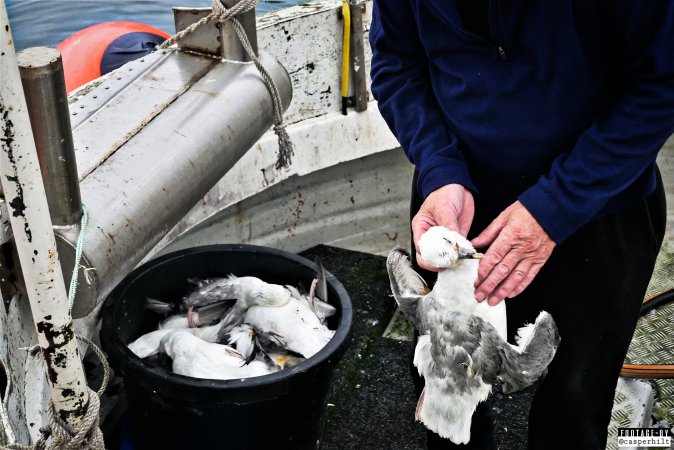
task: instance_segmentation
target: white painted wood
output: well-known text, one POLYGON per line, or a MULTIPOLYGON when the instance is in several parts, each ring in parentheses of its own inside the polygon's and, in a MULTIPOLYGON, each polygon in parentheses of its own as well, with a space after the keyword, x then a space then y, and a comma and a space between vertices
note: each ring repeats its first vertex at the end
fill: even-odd
MULTIPOLYGON (((285 9, 260 17, 258 21, 258 46, 262 49, 277 57, 289 72, 293 85, 293 102, 284 116, 286 121, 291 123, 334 112, 339 112, 341 102, 340 87, 341 77, 342 29, 343 25, 340 16, 341 0, 320 0, 285 9)), ((370 70, 371 54, 368 35, 371 20, 372 0, 364 1, 365 7, 363 18, 365 46, 365 70, 369 75, 370 70)), ((370 83, 368 75, 367 86, 370 97, 369 87, 370 83)))
POLYGON ((73 332, 67 297, 40 169, 33 137, 4 0, 0 0, 0 81, 0 125, 3 135, 0 156, 0 179, 8 206, 11 226, 34 322, 37 330, 38 341, 45 357, 45 366, 55 408, 61 414, 66 424, 74 428, 78 427, 88 404, 87 385, 73 332))

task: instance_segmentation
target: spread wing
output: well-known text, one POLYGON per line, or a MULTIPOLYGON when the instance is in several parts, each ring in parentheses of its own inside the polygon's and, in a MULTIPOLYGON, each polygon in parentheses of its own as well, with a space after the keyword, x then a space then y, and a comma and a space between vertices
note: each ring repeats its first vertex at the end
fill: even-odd
POLYGON ((421 276, 412 269, 408 253, 401 248, 397 247, 391 251, 387 259, 387 268, 390 280, 391 288, 393 295, 401 310, 416 330, 420 330, 420 320, 418 312, 419 303, 430 291, 428 287, 421 276))

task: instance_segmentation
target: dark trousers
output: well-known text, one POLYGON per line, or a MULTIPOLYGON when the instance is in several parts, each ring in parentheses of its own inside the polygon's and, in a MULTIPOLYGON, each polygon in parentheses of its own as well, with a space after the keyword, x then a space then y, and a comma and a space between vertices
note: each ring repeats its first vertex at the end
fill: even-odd
MULTIPOLYGON (((638 319, 640 308, 664 235, 666 219, 665 193, 658 175, 658 188, 649 197, 617 213, 596 219, 584 226, 556 248, 548 261, 530 286, 516 298, 507 300, 508 334, 511 343, 518 327, 533 322, 541 310, 547 310, 556 321, 561 337, 561 343, 545 377, 534 396, 529 417, 529 450, 577 449, 605 449, 616 383, 638 319)), ((471 428, 471 442, 466 445, 456 445, 428 431, 428 449, 496 449, 491 420, 483 404, 475 411, 471 428)), ((470 236, 474 236, 487 226, 495 216, 481 212, 478 204, 470 236)), ((411 215, 418 211, 423 199, 412 188, 411 215)), ((413 369, 419 393, 424 383, 413 369)), ((431 283, 435 275, 417 268, 431 283)))

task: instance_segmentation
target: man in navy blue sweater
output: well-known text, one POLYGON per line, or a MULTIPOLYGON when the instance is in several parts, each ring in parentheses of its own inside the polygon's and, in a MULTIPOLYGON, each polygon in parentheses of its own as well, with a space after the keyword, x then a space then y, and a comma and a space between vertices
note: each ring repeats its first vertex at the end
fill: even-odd
MULTIPOLYGON (((674 0, 615 0, 375 0, 370 38, 373 51, 372 88, 382 114, 416 169, 412 200, 412 230, 415 244, 428 227, 440 224, 472 236, 475 247, 489 247, 479 269, 475 299, 494 305, 508 297, 509 324, 515 327, 545 308, 556 319, 563 341, 534 399, 529 422, 529 447, 533 449, 575 448, 604 449, 617 377, 637 321, 639 309, 664 234, 665 218, 664 193, 655 162, 658 151, 674 130, 674 0)), ((483 407, 475 415, 470 448, 496 448, 483 407)), ((450 443, 430 434, 429 447, 451 448, 450 443)), ((431 269, 416 254, 417 264, 424 269, 431 269)))

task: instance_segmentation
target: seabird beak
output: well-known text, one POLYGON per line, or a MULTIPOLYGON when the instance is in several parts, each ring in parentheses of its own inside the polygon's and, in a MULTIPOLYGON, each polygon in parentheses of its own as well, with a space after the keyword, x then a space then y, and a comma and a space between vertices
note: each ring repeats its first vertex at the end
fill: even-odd
POLYGON ((459 259, 482 259, 486 256, 484 254, 477 252, 473 252, 475 253, 465 254, 460 254, 459 259))
POLYGON ((459 259, 483 259, 485 255, 481 253, 479 253, 472 249, 467 249, 459 246, 457 242, 454 244, 455 249, 459 255, 459 259))

